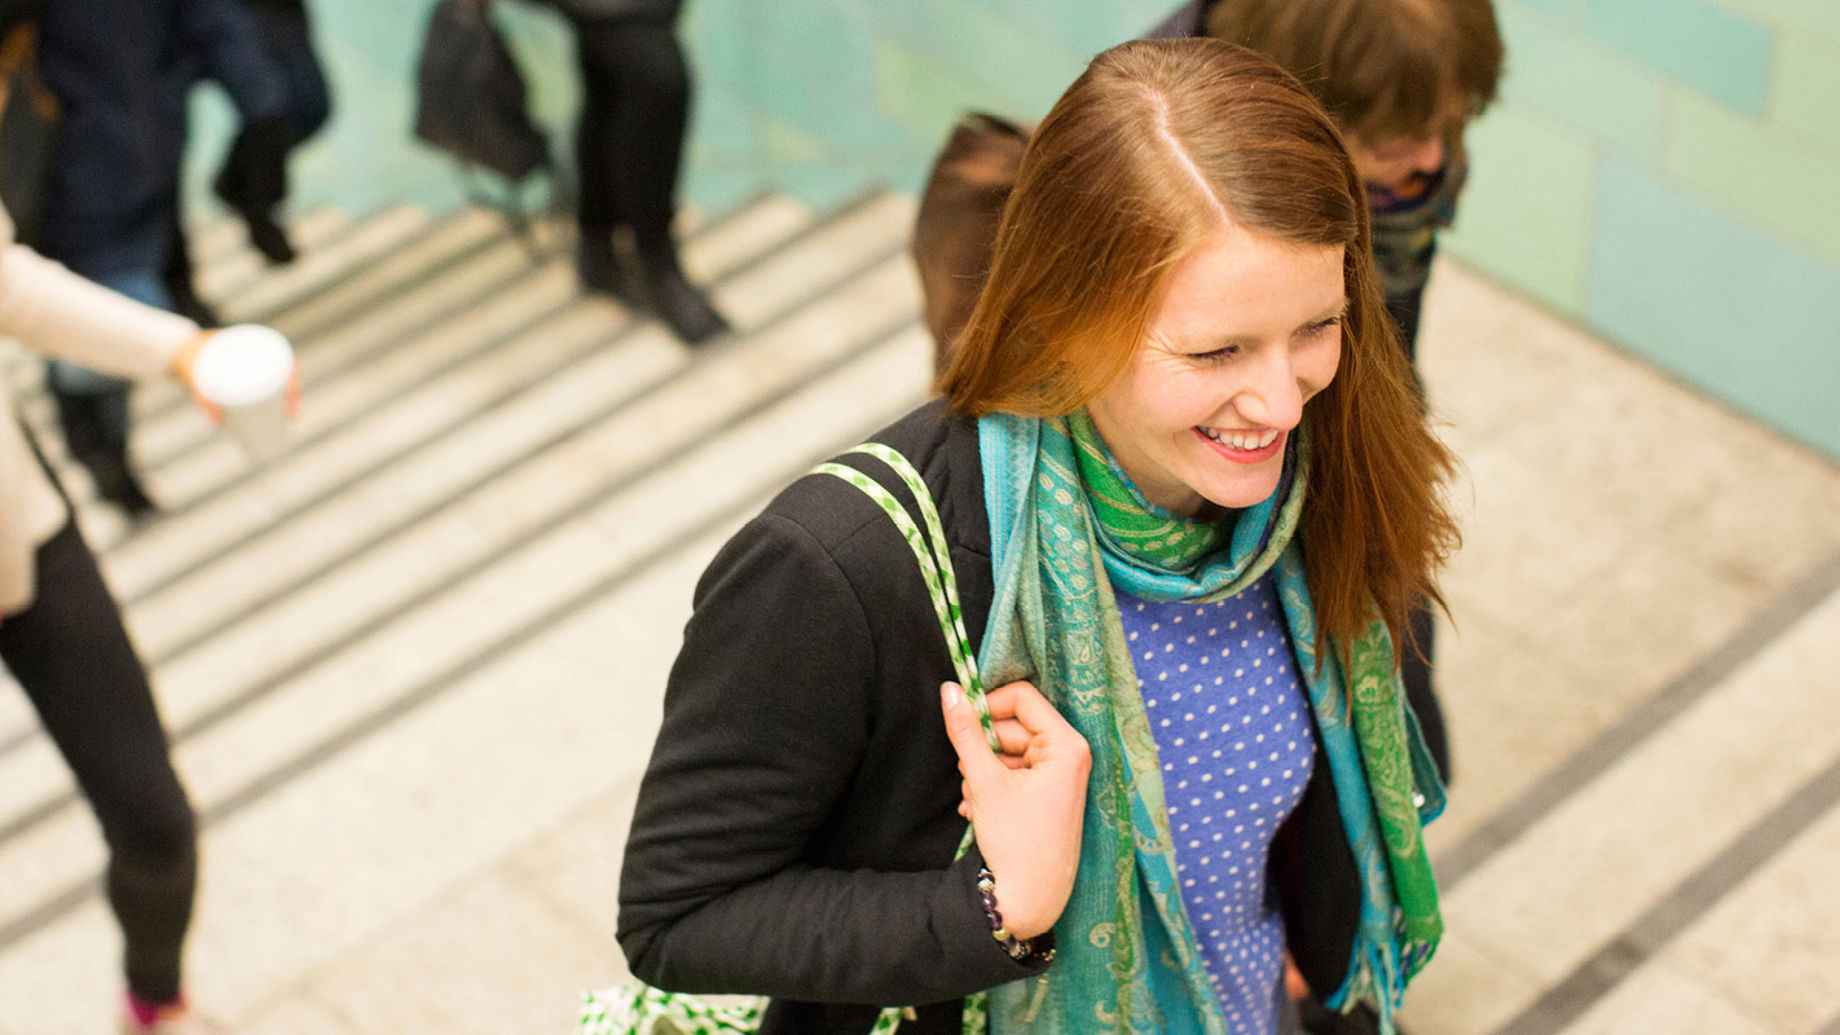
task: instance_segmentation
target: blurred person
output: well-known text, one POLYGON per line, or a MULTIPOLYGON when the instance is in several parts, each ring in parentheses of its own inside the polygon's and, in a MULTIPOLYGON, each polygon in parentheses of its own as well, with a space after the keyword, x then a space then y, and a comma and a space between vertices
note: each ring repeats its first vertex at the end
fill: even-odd
MULTIPOLYGON (((1373 270, 1362 182, 1330 118, 1294 77, 1247 49, 1207 39, 1132 42, 1098 55, 1034 133, 1002 217, 989 276, 940 384, 942 396, 874 436, 909 459, 937 508, 960 600, 928 593, 901 532, 856 487, 821 472, 795 482, 726 545, 701 578, 632 823, 621 878, 618 936, 635 976, 662 989, 771 995, 761 1033, 867 1033, 883 1006, 917 1005, 904 1033, 959 1033, 963 998, 987 989, 992 1033, 1119 1030, 1270 1035, 1295 1026, 1283 984, 1285 950, 1338 1007, 1371 999, 1384 1026, 1441 935, 1437 895, 1419 828, 1444 802, 1436 771, 1398 694, 1397 651, 1413 601, 1437 598, 1434 571, 1457 537, 1436 490, 1453 461, 1425 424, 1373 270), (960 606, 989 695, 959 686, 928 607, 960 606), (968 819, 976 841, 954 861, 968 819)), ((858 470, 899 500, 911 490, 867 460, 858 470)))
POLYGON ((655 313, 685 344, 702 344, 729 330, 728 323, 684 273, 673 231, 676 195, 688 123, 691 85, 690 69, 674 30, 682 0, 540 0, 562 13, 574 29, 583 93, 575 144, 578 178, 578 272, 586 289, 615 295, 655 313))
MULTIPOLYGON (((253 16, 238 0, 61 0, 47 5, 41 19, 38 62, 45 83, 61 104, 45 206, 42 252, 76 272, 133 299, 166 310, 174 304, 162 277, 171 253, 181 160, 188 132, 187 95, 201 68, 224 85, 245 124, 239 140, 247 153, 248 180, 261 182, 264 195, 284 194, 286 149, 291 136, 286 78, 261 43, 253 16)), ((74 363, 54 359, 46 371, 71 456, 90 470, 100 495, 136 518, 156 509, 128 463, 129 383, 74 363)))
MULTIPOLYGON (((286 119, 289 131, 285 139, 286 150, 291 153, 320 129, 331 116, 331 98, 325 74, 313 44, 305 0, 242 0, 252 15, 263 47, 283 74, 287 89, 286 119)), ((244 124, 213 183, 214 192, 247 223, 252 244, 273 264, 293 262, 296 252, 277 216, 277 208, 286 198, 287 178, 273 174, 277 168, 285 172, 285 163, 275 163, 258 126, 244 124)))
MULTIPOLYGON (((267 139, 263 126, 245 124, 236 136, 213 182, 214 193, 245 222, 250 242, 272 265, 286 265, 297 255, 279 212, 288 194, 286 157, 321 129, 331 116, 331 96, 324 71, 313 44, 305 0, 241 0, 251 13, 263 47, 282 73, 286 84, 288 133, 280 140, 267 139), (278 161, 272 151, 278 148, 286 152, 278 161)), ((175 196, 171 208, 170 248, 162 274, 174 311, 212 327, 220 322, 213 310, 196 293, 180 198, 175 196)))
POLYGON ((1195 6, 1197 28, 1207 35, 1260 50, 1300 77, 1334 117, 1346 137, 1367 192, 1374 229, 1374 252, 1389 308, 1409 355, 1414 354, 1422 300, 1435 252, 1437 233, 1451 224, 1468 170, 1462 138, 1468 123, 1493 103, 1502 70, 1503 46, 1491 0, 1216 0, 1195 6))
MULTIPOLYGON (((186 1011, 181 979, 181 954, 192 910, 196 876, 196 820, 174 768, 149 681, 65 496, 12 411, 11 393, 0 393, 0 658, 28 697, 89 802, 107 843, 106 895, 124 936, 125 1001, 123 1032, 178 1035, 216 1030, 186 1011)), ((15 244, 11 219, 0 209, 0 333, 46 355, 128 379, 171 373, 189 383, 191 358, 209 334, 187 319, 131 301, 15 244)))

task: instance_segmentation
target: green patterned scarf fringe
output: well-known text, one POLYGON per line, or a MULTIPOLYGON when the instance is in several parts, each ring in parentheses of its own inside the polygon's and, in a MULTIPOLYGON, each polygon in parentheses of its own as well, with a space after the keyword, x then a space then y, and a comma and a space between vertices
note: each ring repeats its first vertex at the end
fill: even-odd
POLYGON ((1143 1031, 1229 1035, 1181 902, 1157 756, 1112 591, 1114 584, 1146 599, 1212 602, 1235 596, 1268 572, 1274 573, 1362 880, 1362 924, 1346 981, 1329 1003, 1374 1000, 1387 1026, 1407 980, 1427 961, 1441 933, 1435 886, 1421 840, 1418 786, 1441 805, 1443 795, 1412 750, 1390 640, 1378 620, 1349 648, 1350 674, 1345 679, 1333 657, 1315 666, 1315 626, 1295 535, 1307 482, 1308 448, 1300 434, 1278 494, 1227 523, 1194 521, 1149 505, 1123 476, 1084 413, 1041 421, 993 414, 979 424, 997 586, 979 662, 989 686, 1030 678, 1088 740, 1093 756, 1080 866, 1072 899, 1056 928, 1060 956, 1048 975, 992 990, 989 1010, 995 1035, 1143 1031))

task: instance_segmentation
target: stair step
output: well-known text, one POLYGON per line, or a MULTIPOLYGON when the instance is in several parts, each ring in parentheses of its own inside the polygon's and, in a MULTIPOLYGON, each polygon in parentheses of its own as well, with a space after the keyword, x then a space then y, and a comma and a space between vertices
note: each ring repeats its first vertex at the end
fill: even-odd
MULTIPOLYGON (((1829 633, 1840 621, 1840 595, 1836 595, 1727 680, 1482 864, 1444 900, 1448 933, 1438 966, 1426 969, 1421 999, 1440 1003, 1436 1014, 1412 1020, 1413 1030, 1433 1035, 1495 1031, 1628 928, 1758 819, 1840 758, 1840 727, 1822 717, 1832 709, 1825 674, 1840 668, 1840 644, 1829 633)), ((1840 909, 1840 885, 1833 885, 1826 906, 1840 909)), ((1840 974, 1826 978, 1840 998, 1840 974)))
MULTIPOLYGON (((484 565, 554 511, 578 509, 611 481, 650 462, 655 450, 633 453, 667 427, 673 435, 717 398, 748 398, 820 371, 848 333, 914 312, 912 272, 890 259, 856 292, 836 292, 748 342, 746 350, 710 354, 710 361, 684 369, 684 351, 654 324, 642 327, 627 349, 600 353, 516 406, 473 421, 457 436, 343 494, 319 510, 222 557, 187 584, 203 586, 181 598, 176 590, 130 608, 129 619, 144 653, 159 660, 171 637, 192 636, 183 655, 158 663, 166 721, 179 742, 274 690, 278 672, 310 669, 355 636, 362 636, 455 568, 484 565), (280 572, 289 595, 252 614, 248 613, 251 572, 280 572), (533 457, 526 450, 560 421, 563 429, 614 407, 594 431, 574 430, 533 457), (620 400, 676 370, 684 375, 622 407, 620 400), (498 481, 466 489, 470 477, 484 465, 498 481), (197 636, 231 614, 236 619, 208 640, 197 636), (325 575, 299 586, 297 579, 322 569, 325 575)), ((865 256, 849 246, 890 248, 890 235, 912 212, 904 198, 869 206, 716 295, 745 329, 784 271, 829 262, 837 272, 860 267, 865 256)), ((40 810, 68 782, 48 751, 20 751, 0 760, 0 818, 40 810)))
MULTIPOLYGON (((207 855, 211 871, 190 952, 201 992, 232 1015, 363 945, 468 875, 475 859, 507 853, 631 771, 640 754, 624 767, 609 767, 606 733, 626 729, 634 742, 655 719, 650 696, 606 693, 632 680, 662 678, 695 573, 742 515, 809 464, 918 401, 930 369, 930 344, 912 326, 800 390, 653 466, 633 488, 528 543, 464 586, 402 617, 390 639, 348 652, 285 697, 179 750, 195 795, 214 820, 207 855), (224 778, 247 773, 248 738, 274 732, 303 748, 284 762, 285 775, 246 804, 224 797, 224 778), (561 675, 561 659, 615 647, 626 662, 592 683, 561 675), (328 691, 362 710, 328 732, 322 713, 328 691), (328 897, 325 873, 346 872, 352 852, 365 859, 328 897), (543 687, 543 707, 531 707, 529 694, 543 687), (388 741, 370 733, 388 725, 388 741)), ((110 926, 90 909, 78 909, 0 958, 0 1005, 77 1027, 96 1022, 86 996, 64 994, 43 1003, 30 986, 50 962, 40 950, 44 944, 107 945, 110 926)), ((93 836, 61 843, 66 867, 98 864, 93 836)), ((4 880, 33 878, 9 850, 0 859, 4 880)), ((40 830, 32 837, 49 849, 56 835, 40 830)), ((739 362, 743 351, 707 363, 739 362)))
MULTIPOLYGON (((502 247, 365 319, 362 324, 321 340, 301 357, 308 402, 294 430, 296 449, 271 469, 251 469, 233 444, 218 437, 190 461, 194 470, 228 476, 200 495, 178 498, 158 470, 149 481, 169 514, 123 541, 126 528, 112 508, 96 502, 83 472, 63 464, 92 544, 99 549, 119 543, 103 565, 118 598, 130 605, 231 546, 316 502, 336 488, 473 416, 476 410, 455 395, 468 393, 487 406, 521 388, 493 363, 499 348, 528 360, 545 354, 524 348, 524 334, 550 334, 549 345, 576 345, 564 358, 583 352, 625 326, 625 316, 609 302, 578 299, 572 267, 555 262, 505 292, 492 279, 508 265, 526 270, 520 247, 506 240, 502 247), (414 396, 392 400, 393 388, 412 387, 414 396), (375 363, 369 357, 394 342, 393 350, 375 363)), ((809 211, 789 198, 760 198, 688 238, 684 262, 715 282, 778 246, 812 223, 809 211)), ((35 715, 24 706, 0 715, 0 758, 23 737, 39 736, 35 715)), ((41 436, 48 453, 61 457, 61 441, 52 432, 41 436)))
MULTIPOLYGON (((194 256, 194 288, 201 298, 211 302, 234 297, 267 275, 270 270, 288 268, 270 266, 266 259, 248 245, 246 234, 240 221, 234 219, 230 224, 234 231, 236 247, 220 250, 213 248, 210 253, 194 256)), ((303 252, 319 249, 352 229, 353 225, 341 211, 329 207, 312 211, 290 225, 291 237, 298 251, 303 252)))
MULTIPOLYGON (((579 298, 572 269, 556 261, 519 280, 513 289, 486 295, 494 269, 480 269, 478 278, 455 270, 401 312, 379 312, 361 327, 365 337, 332 341, 304 358, 310 401, 294 430, 295 450, 270 469, 250 471, 228 442, 217 448, 228 455, 215 459, 201 454, 187 460, 198 467, 213 464, 238 476, 234 482, 197 478, 204 487, 187 494, 182 481, 156 481, 163 499, 174 500, 185 521, 171 521, 137 536, 108 558, 108 568, 128 600, 139 600, 187 569, 276 520, 310 505, 340 485, 373 469, 527 387, 526 379, 509 376, 520 363, 546 375, 557 372, 538 363, 544 353, 520 356, 530 338, 554 331, 559 320, 587 331, 580 344, 555 354, 564 362, 630 325, 630 317, 609 301, 579 298), (397 339, 401 341, 383 358, 357 366, 342 363, 333 377, 321 377, 315 358, 335 354, 335 346, 397 339), (451 398, 456 386, 474 391, 476 405, 428 406, 419 401, 426 396, 451 398), (225 495, 223 489, 259 479, 259 494, 225 495), (213 512, 241 510, 252 521, 224 523, 213 512), (512 369, 500 369, 501 353, 515 361, 512 369), (475 308, 463 308, 477 296, 486 300, 475 308), (173 545, 175 540, 193 544, 188 550, 173 545)), ((763 229, 789 233, 810 220, 807 215, 780 210, 764 219, 750 213, 690 242, 688 255, 731 247, 738 238, 766 250, 783 238, 761 233, 763 229)), ((754 254, 745 251, 731 256, 737 264, 754 254)), ((716 266, 715 281, 729 274, 726 266, 716 266)))

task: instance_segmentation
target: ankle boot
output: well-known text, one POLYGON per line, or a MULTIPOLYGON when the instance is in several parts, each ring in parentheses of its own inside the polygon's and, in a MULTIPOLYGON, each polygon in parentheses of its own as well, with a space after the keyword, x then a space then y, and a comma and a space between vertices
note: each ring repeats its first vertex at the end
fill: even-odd
POLYGON ((576 252, 576 268, 583 290, 611 296, 636 309, 644 304, 643 292, 630 271, 631 262, 622 260, 610 234, 583 231, 578 238, 576 252))
POLYGON ((684 344, 695 346, 706 343, 730 330, 730 326, 702 292, 688 281, 679 263, 675 247, 669 245, 640 249, 640 269, 652 309, 684 344))

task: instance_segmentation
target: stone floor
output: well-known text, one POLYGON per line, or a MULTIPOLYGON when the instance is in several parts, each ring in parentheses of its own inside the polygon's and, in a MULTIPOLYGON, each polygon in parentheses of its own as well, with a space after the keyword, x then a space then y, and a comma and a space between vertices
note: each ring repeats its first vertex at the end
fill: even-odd
MULTIPOLYGON (((205 821, 203 882, 189 958, 193 999, 233 1031, 271 1035, 491 1035, 569 1031, 578 991, 623 976, 611 929, 619 850, 694 578, 726 536, 780 484, 921 400, 930 363, 904 247, 912 200, 876 193, 829 213, 768 196, 694 225, 687 260, 742 330, 736 341, 694 354, 609 301, 580 299, 551 235, 512 241, 489 215, 394 208, 359 219, 322 211, 301 219, 302 261, 265 273, 226 226, 201 235, 205 290, 233 317, 273 322, 299 343, 308 396, 292 454, 255 471, 168 386, 141 390, 136 447, 168 516, 130 531, 69 479, 156 682, 182 769, 205 821)), ((1840 469, 1703 400, 1460 268, 1439 268, 1426 319, 1423 362, 1445 432, 1466 463, 1455 497, 1467 538, 1447 581, 1453 615, 1437 654, 1459 768, 1452 808, 1431 831, 1451 933, 1407 1003, 1414 1033, 1763 1033, 1836 1035, 1840 1012, 1840 697, 1840 469)), ((94 826, 18 693, 0 707, 0 1035, 88 1035, 112 1030, 117 938, 94 881, 103 858, 94 826)), ((6 354, 29 420, 48 421, 35 363, 6 354)))

